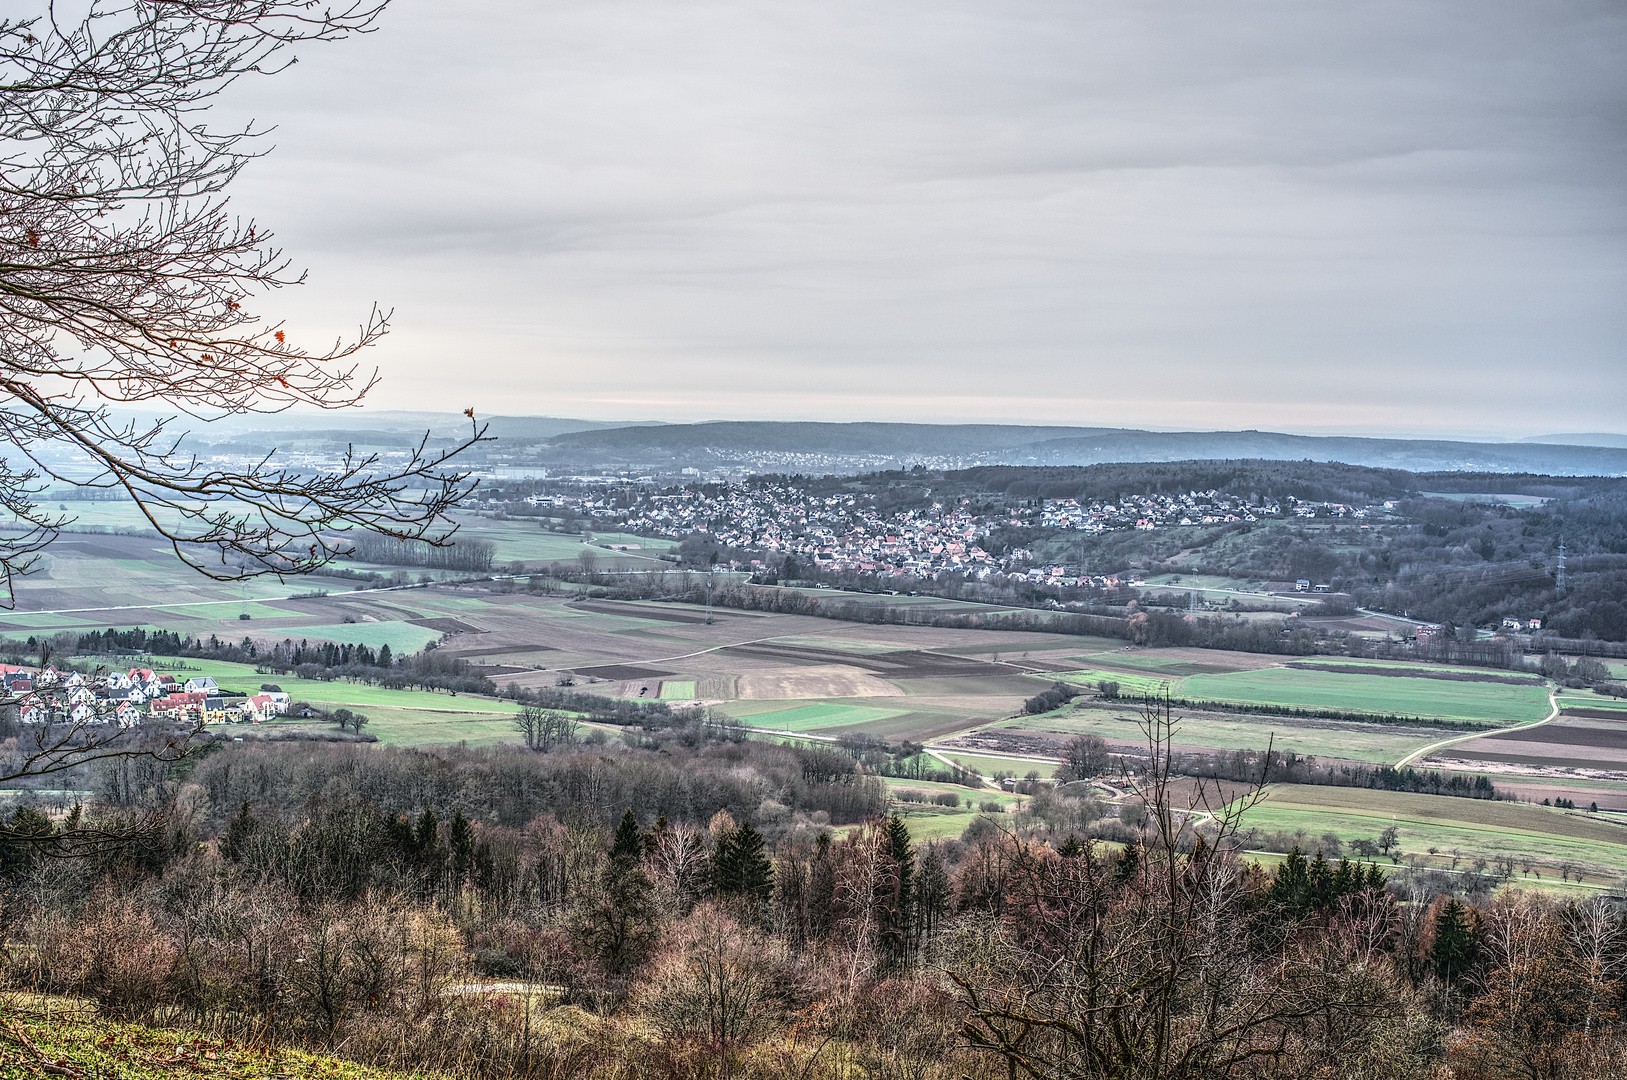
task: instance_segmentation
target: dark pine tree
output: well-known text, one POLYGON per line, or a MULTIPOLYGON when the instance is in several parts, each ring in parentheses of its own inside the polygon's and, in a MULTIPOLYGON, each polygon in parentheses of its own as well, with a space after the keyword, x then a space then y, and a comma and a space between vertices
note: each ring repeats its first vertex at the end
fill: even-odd
POLYGON ((475 842, 474 832, 471 824, 459 808, 454 813, 450 821, 448 830, 452 873, 459 882, 465 879, 472 865, 475 842))
POLYGON ((749 820, 719 838, 713 857, 713 890, 721 896, 751 898, 766 902, 771 896, 773 884, 773 867, 764 853, 764 838, 751 825, 749 820))
POLYGON ((1450 984, 1469 970, 1478 956, 1478 943, 1471 911, 1455 898, 1448 898, 1436 911, 1434 922, 1434 935, 1430 950, 1430 962, 1437 975, 1450 984))
POLYGON ((816 839, 814 859, 810 868, 807 905, 809 933, 812 937, 823 938, 831 928, 836 886, 836 874, 829 832, 821 832, 816 839))
POLYGON ((631 863, 637 862, 644 852, 644 840, 636 818, 630 806, 624 813, 616 832, 610 853, 611 861, 631 863))
POLYGON ((888 818, 885 826, 887 853, 892 866, 891 882, 885 888, 885 895, 878 898, 882 947, 894 964, 903 963, 907 958, 913 945, 912 924, 912 909, 914 898, 915 859, 906 822, 896 814, 888 818))

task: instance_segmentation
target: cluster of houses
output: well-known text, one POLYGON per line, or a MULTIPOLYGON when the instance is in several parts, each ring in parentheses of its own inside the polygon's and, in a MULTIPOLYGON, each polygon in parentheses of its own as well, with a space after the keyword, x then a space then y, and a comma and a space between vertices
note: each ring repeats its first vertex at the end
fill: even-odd
MULTIPOLYGON (((1006 526, 1099 532, 1233 521, 1255 521, 1260 514, 1281 514, 1280 503, 1255 504, 1215 492, 1125 497, 1115 504, 1066 499, 974 510, 970 500, 883 512, 874 496, 845 492, 823 496, 790 483, 758 481, 752 484, 691 486, 675 491, 639 493, 624 513, 623 527, 633 532, 676 537, 700 531, 729 546, 783 553, 827 571, 929 579, 953 572, 982 580, 1012 576, 1061 584, 1086 584, 1085 580, 1056 581, 1067 574, 1063 567, 1032 567, 1032 553, 1022 548, 996 553, 981 545, 991 533, 1006 526)), ((1088 583, 1110 588, 1117 583, 1104 579, 1088 583)))
POLYGON ((90 675, 49 665, 36 669, 0 664, 6 704, 15 705, 22 723, 115 723, 128 728, 153 718, 188 723, 258 723, 284 713, 291 702, 288 693, 269 691, 248 695, 220 689, 214 679, 205 675, 181 681, 172 675, 141 668, 90 675))
POLYGON ((886 512, 873 495, 851 492, 822 494, 785 481, 759 479, 743 484, 687 484, 677 489, 653 490, 642 477, 615 492, 584 490, 532 495, 524 501, 535 507, 566 507, 582 514, 613 519, 626 531, 674 538, 703 532, 725 546, 786 554, 827 571, 898 577, 934 578, 951 572, 986 581, 997 575, 1047 579, 1062 576, 1049 567, 1034 568, 1027 551, 988 551, 983 544, 993 531, 1010 526, 1096 533, 1243 522, 1286 517, 1366 517, 1368 510, 1341 504, 1239 496, 1217 490, 1120 496, 1117 500, 1048 499, 974 508, 970 500, 886 512))

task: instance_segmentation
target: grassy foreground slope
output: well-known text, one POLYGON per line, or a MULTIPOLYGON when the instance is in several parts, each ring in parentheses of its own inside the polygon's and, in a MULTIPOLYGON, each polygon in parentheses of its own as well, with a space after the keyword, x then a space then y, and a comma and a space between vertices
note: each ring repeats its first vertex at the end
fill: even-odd
POLYGON ((294 1049, 243 1045, 190 1032, 164 1030, 107 1020, 83 1018, 77 1014, 18 1012, 0 1006, 0 1078, 37 1078, 43 1075, 71 1077, 117 1077, 121 1080, 154 1080, 182 1075, 197 1078, 284 1078, 302 1080, 402 1080, 423 1075, 389 1072, 294 1049))

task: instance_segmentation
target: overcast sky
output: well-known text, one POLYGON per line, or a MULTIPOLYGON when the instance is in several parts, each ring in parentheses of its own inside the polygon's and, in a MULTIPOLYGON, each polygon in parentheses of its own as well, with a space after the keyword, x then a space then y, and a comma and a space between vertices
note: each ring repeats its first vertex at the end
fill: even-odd
POLYGON ((233 90, 229 109, 277 125, 275 152, 244 175, 233 204, 273 228, 311 282, 274 299, 299 333, 336 333, 360 320, 373 299, 396 309, 396 331, 371 355, 385 375, 376 406, 627 419, 995 420, 1145 426, 1514 436, 1627 428, 1627 7, 1621 0, 1163 3, 781 0, 765 3, 396 0, 373 36, 304 50, 293 72, 233 90))

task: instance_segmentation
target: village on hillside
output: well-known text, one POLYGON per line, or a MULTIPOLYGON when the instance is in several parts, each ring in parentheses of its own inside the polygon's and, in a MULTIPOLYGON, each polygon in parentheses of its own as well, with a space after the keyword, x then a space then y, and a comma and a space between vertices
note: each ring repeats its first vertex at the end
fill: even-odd
POLYGON ((146 668, 132 668, 125 672, 114 671, 94 677, 48 664, 39 668, 0 664, 6 702, 16 706, 18 720, 26 724, 68 723, 73 724, 116 723, 125 729, 154 719, 187 723, 258 723, 287 712, 291 696, 281 691, 265 691, 251 696, 220 689, 212 677, 202 676, 184 680, 146 668))
MULTIPOLYGON (((688 485, 663 489, 634 480, 614 486, 581 482, 552 484, 546 491, 511 499, 491 497, 469 499, 464 508, 488 511, 561 514, 593 520, 596 527, 665 538, 705 535, 724 547, 784 554, 824 571, 929 579, 951 572, 986 581, 995 574, 1052 578, 1067 576, 1065 567, 1035 567, 1033 552, 1019 545, 992 549, 986 540, 1002 528, 1044 529, 1092 534, 1136 530, 1142 531, 1286 518, 1366 518, 1372 509, 1335 503, 1272 499, 1255 501, 1216 490, 1122 496, 1115 502, 1046 498, 977 513, 969 499, 887 512, 877 508, 875 495, 859 493, 820 495, 794 483, 759 479, 749 483, 688 485)), ((1076 578, 1066 583, 1112 587, 1117 581, 1076 578)))

